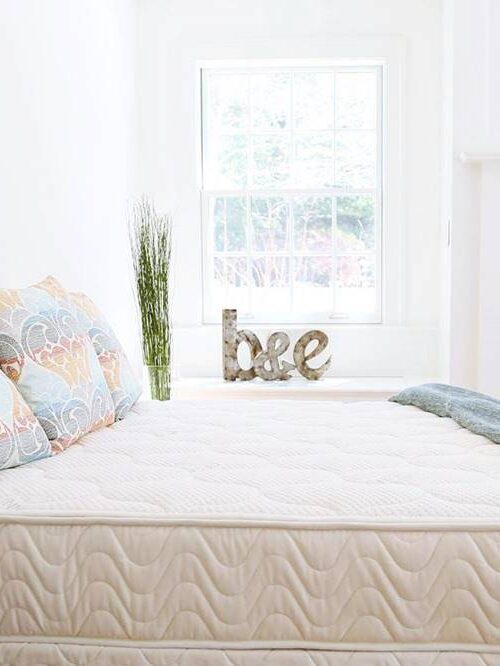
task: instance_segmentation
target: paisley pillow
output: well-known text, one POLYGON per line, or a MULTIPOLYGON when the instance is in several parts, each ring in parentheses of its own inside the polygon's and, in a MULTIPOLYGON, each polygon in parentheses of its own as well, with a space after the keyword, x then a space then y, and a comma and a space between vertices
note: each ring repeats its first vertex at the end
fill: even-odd
POLYGON ((105 378, 113 399, 116 420, 122 419, 138 399, 141 393, 141 387, 134 374, 130 364, 121 345, 108 322, 89 297, 82 293, 72 293, 71 298, 76 307, 77 316, 81 324, 88 334, 91 340, 104 373, 105 378))
POLYGON ((44 431, 23 398, 14 385, 4 374, 0 372, 0 470, 12 467, 46 457, 51 455, 51 449, 49 441, 44 431))
POLYGON ((37 285, 19 290, 0 290, 0 368, 15 384, 45 431, 54 452, 58 452, 68 447, 88 432, 112 423, 114 419, 113 403, 103 373, 89 337, 78 320, 69 295, 54 278, 49 277, 37 285))

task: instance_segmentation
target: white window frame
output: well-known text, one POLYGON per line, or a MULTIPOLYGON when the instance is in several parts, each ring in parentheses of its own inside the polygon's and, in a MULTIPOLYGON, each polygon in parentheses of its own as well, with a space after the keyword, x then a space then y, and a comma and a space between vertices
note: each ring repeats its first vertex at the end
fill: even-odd
MULTIPOLYGON (((347 313, 335 312, 335 285, 332 285, 332 310, 328 312, 309 312, 304 314, 284 311, 274 314, 254 312, 238 312, 239 321, 260 324, 274 323, 290 324, 315 323, 340 324, 375 324, 383 322, 384 304, 384 285, 386 281, 383 258, 385 223, 384 216, 386 135, 387 131, 386 78, 386 62, 372 59, 325 59, 320 62, 307 58, 299 61, 261 60, 206 61, 199 63, 201 144, 199 153, 201 161, 200 172, 203 296, 203 324, 220 323, 220 312, 212 305, 210 292, 212 279, 213 259, 218 253, 214 252, 213 226, 210 219, 210 198, 216 196, 245 196, 249 201, 251 196, 276 196, 290 199, 294 196, 313 196, 372 195, 375 199, 375 287, 376 302, 373 313, 347 313), (246 74, 269 72, 298 72, 307 71, 322 72, 375 72, 377 76, 376 163, 376 180, 374 188, 356 189, 337 186, 317 189, 263 189, 254 187, 226 190, 204 188, 202 171, 206 158, 207 113, 203 113, 203 100, 207 98, 207 73, 222 74, 235 71, 235 68, 246 74)), ((334 275, 337 253, 334 241, 331 252, 334 275)), ((290 245, 281 255, 291 258, 295 255, 290 245)), ((319 252, 299 252, 299 256, 321 256, 319 252)), ((288 131, 300 134, 300 130, 283 130, 284 135, 288 131)), ((335 235, 335 222, 332 226, 332 234, 335 235)), ((289 220, 289 232, 293 231, 289 220)), ((253 290, 249 284, 250 295, 253 290)), ((334 135, 337 129, 331 130, 334 135)))

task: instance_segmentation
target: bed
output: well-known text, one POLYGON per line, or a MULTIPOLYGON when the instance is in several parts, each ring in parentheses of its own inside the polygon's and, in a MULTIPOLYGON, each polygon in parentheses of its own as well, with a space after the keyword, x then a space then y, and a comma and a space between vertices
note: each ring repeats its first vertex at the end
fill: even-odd
POLYGON ((452 665, 500 664, 500 446, 457 425, 454 421, 393 403, 177 401, 170 403, 139 403, 123 421, 89 435, 61 455, 0 473, 0 664, 49 664, 223 666, 452 665))

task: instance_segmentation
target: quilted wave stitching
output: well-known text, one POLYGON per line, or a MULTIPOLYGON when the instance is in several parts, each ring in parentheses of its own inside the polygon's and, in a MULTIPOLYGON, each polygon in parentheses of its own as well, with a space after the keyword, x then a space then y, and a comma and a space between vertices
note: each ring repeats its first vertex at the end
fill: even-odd
POLYGON ((444 642, 500 644, 500 573, 491 562, 500 545, 499 534, 489 532, 425 533, 420 534, 362 531, 325 531, 246 528, 123 526, 46 526, 5 523, 0 531, 0 634, 172 641, 178 640, 346 642, 444 642))

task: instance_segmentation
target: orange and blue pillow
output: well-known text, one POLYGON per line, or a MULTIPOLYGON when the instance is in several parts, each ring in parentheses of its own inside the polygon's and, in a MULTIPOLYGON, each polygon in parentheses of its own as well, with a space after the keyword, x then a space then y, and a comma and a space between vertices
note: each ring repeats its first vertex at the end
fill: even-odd
POLYGON ((4 374, 0 372, 0 470, 20 465, 39 459, 51 456, 51 447, 47 436, 25 401, 14 385, 4 374))
POLYGON ((115 420, 113 402, 100 365, 89 337, 76 316, 75 310, 68 294, 55 279, 49 277, 37 285, 19 290, 0 289, 0 368, 15 384, 50 440, 53 453, 61 451, 89 432, 110 424, 115 420))
POLYGON ((100 363, 113 400, 116 420, 122 419, 138 399, 141 393, 141 387, 134 374, 131 366, 120 343, 110 325, 91 299, 83 293, 71 293, 71 298, 76 308, 77 316, 81 324, 88 334, 91 340, 100 363))

